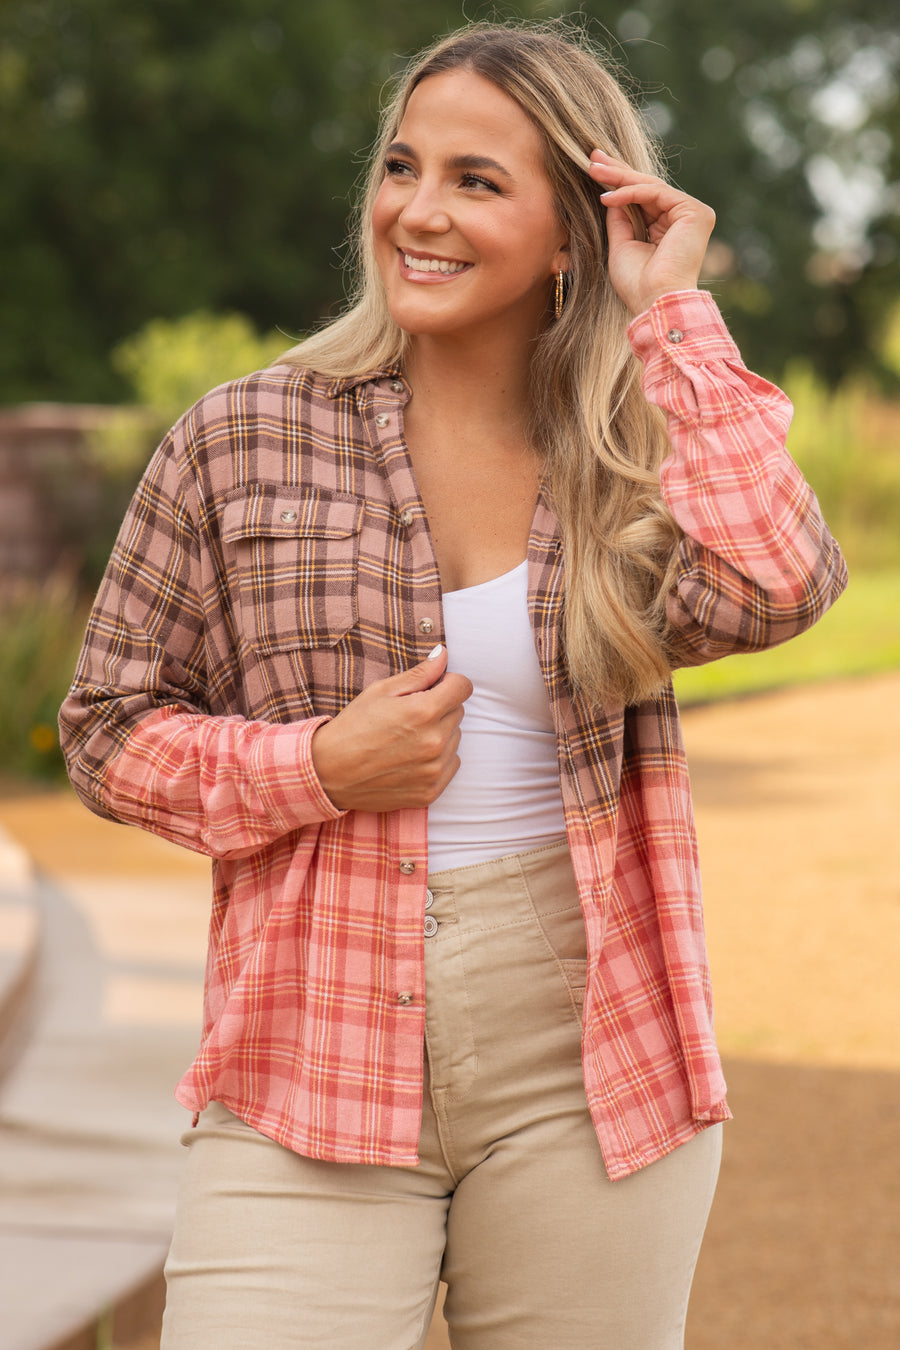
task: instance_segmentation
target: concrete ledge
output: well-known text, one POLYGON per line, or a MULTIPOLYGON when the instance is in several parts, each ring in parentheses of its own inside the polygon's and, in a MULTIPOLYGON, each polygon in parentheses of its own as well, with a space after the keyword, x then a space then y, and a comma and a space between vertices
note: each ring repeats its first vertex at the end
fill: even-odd
POLYGON ((2 1284, 15 1291, 15 1298, 3 1299, 3 1350, 95 1350, 99 1344, 126 1343, 158 1323, 163 1303, 162 1265, 167 1247, 161 1242, 135 1240, 132 1235, 98 1235, 50 1233, 0 1230, 0 1265, 2 1284))
POLYGON ((0 827, 0 1077, 19 1052, 27 1034, 29 1005, 34 989, 40 942, 40 922, 34 873, 27 855, 0 827))
MULTIPOLYGON (((60 1079, 63 1065, 47 1066, 49 1011, 61 983, 52 968, 75 954, 84 965, 84 955, 75 951, 69 931, 60 930, 60 909, 26 852, 0 827, 0 1134, 0 1350, 97 1350, 97 1346, 127 1346, 158 1326, 164 1301, 162 1269, 167 1249, 166 1204, 148 1205, 141 1188, 171 1192, 171 1165, 160 1146, 133 1138, 125 1120, 116 1137, 106 1140, 95 1129, 82 1136, 72 1130, 69 1116, 51 1108, 45 1116, 30 1080, 60 1079)), ((64 1091, 73 1106, 73 1083, 93 1101, 95 1086, 90 1069, 100 1027, 78 1027, 79 1001, 68 996, 56 1014, 56 1036, 73 1021, 73 1034, 66 1042, 64 1091)), ((88 966, 84 979, 96 977, 96 970, 88 966)))

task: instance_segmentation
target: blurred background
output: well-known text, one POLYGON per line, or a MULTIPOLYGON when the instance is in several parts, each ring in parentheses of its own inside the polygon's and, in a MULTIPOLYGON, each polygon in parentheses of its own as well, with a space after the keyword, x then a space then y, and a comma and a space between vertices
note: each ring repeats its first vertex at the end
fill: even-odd
MULTIPOLYGON (((413 50, 468 17, 552 17, 566 6, 527 2, 494 9, 453 0, 221 0, 214 7, 156 0, 6 0, 0 7, 0 589, 0 763, 19 774, 59 775, 54 721, 85 615, 125 503, 162 430, 210 386, 263 364, 342 305, 349 266, 342 245, 357 178, 373 134, 380 88, 413 50)), ((750 366, 786 385, 798 408, 791 448, 811 479, 852 564, 855 585, 828 628, 782 656, 693 673, 681 683, 685 700, 770 682, 856 665, 897 664, 900 588, 900 32, 894 0, 647 0, 639 4, 591 0, 581 7, 586 26, 621 66, 665 147, 673 179, 718 211, 706 275, 750 366)))

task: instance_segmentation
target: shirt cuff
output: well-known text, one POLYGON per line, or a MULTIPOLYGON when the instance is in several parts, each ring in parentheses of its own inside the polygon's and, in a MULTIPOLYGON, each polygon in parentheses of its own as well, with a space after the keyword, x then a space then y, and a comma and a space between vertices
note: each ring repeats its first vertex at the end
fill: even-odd
POLYGON ((718 359, 740 359, 740 355, 715 301, 707 291, 687 290, 669 293, 657 299, 648 310, 634 318, 627 328, 627 335, 635 353, 646 365, 662 354, 677 364, 687 363, 691 364, 718 359))
POLYGON ((287 831, 317 821, 337 819, 346 813, 335 806, 325 792, 315 772, 312 754, 312 739, 319 727, 331 720, 327 715, 296 723, 265 727, 261 758, 254 767, 259 790, 272 816, 287 831))

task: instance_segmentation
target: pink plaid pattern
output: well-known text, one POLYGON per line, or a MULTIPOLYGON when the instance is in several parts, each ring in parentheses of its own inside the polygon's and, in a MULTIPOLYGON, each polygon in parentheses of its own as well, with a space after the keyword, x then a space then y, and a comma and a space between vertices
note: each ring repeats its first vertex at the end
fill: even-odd
MULTIPOLYGON (((102 815, 141 826, 213 857, 214 893, 201 1046, 176 1095, 191 1110, 217 1099, 265 1134, 308 1156, 350 1162, 414 1165, 420 1121, 424 1014, 423 925, 427 863, 427 812, 341 813, 326 799, 313 769, 310 746, 315 729, 371 681, 413 665, 443 636, 439 575, 403 437, 401 413, 410 392, 398 370, 338 380, 277 366, 214 390, 184 417, 159 448, 132 503, 94 608, 78 670, 60 717, 72 781, 87 804, 102 815)), ((529 600, 536 645, 556 718, 567 829, 591 952, 583 1047, 587 1096, 609 1174, 624 1177, 730 1113, 713 1034, 692 812, 677 711, 671 687, 655 702, 591 713, 568 689, 558 638, 565 570, 556 520, 544 498, 538 504, 529 545, 529 600)), ((845 568, 810 491, 783 447, 790 407, 781 393, 746 370, 709 296, 692 292, 664 297, 630 327, 648 398, 667 413, 672 450, 661 473, 662 494, 684 532, 677 585, 669 601, 673 666, 780 643, 815 622, 845 586, 845 568)))

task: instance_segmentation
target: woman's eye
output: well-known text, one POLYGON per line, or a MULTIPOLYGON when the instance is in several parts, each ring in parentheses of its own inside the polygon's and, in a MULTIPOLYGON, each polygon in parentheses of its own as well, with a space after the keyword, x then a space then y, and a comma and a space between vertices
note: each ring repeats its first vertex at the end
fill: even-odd
POLYGON ((389 158, 385 160, 384 167, 386 174, 393 176, 402 176, 411 171, 410 166, 403 161, 397 159, 389 158))
POLYGON ((490 180, 473 173, 467 173, 462 176, 461 182, 464 187, 471 188, 485 189, 495 193, 501 192, 498 185, 490 180))

